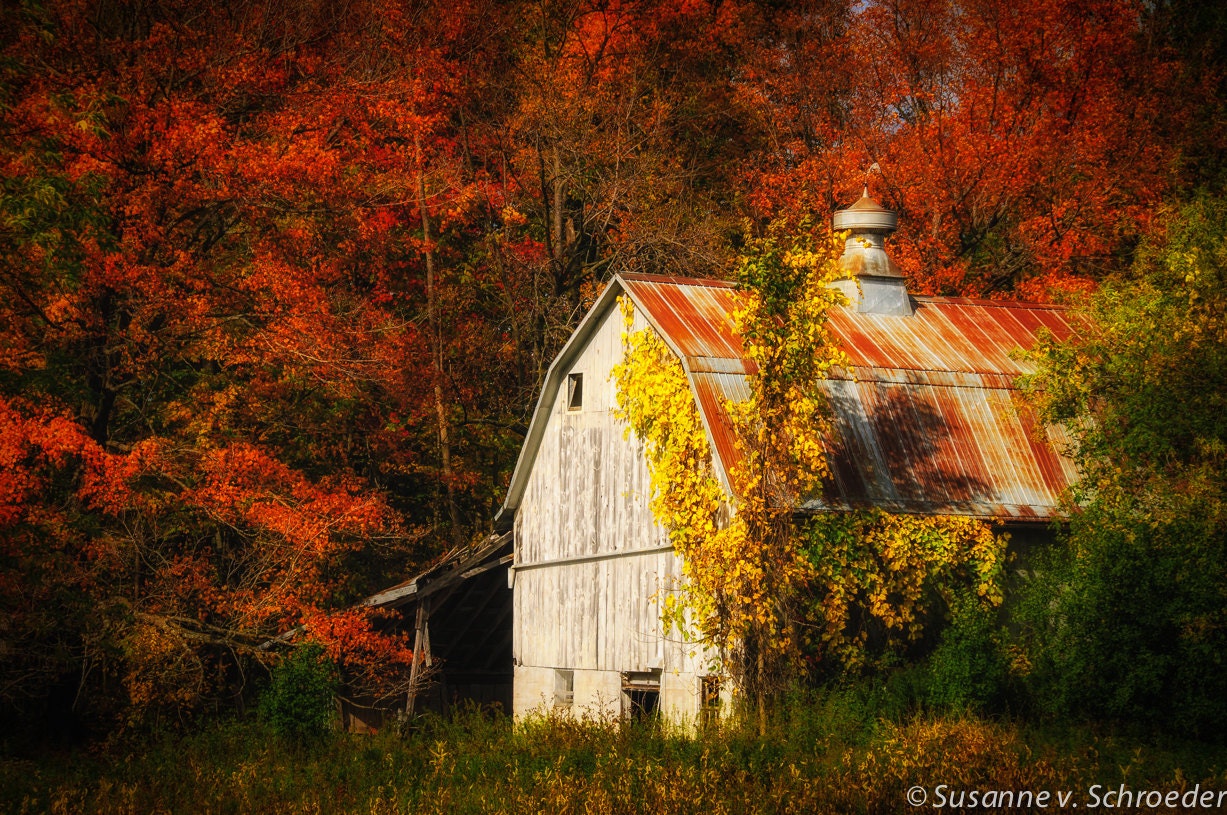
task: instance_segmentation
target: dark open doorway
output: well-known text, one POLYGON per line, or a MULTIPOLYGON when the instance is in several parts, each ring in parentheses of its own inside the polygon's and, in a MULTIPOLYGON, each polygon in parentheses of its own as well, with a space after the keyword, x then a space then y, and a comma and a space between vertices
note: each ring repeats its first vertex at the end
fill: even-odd
POLYGON ((655 719, 659 712, 661 671, 657 669, 643 672, 623 672, 622 677, 622 708, 623 718, 632 721, 646 721, 655 719))

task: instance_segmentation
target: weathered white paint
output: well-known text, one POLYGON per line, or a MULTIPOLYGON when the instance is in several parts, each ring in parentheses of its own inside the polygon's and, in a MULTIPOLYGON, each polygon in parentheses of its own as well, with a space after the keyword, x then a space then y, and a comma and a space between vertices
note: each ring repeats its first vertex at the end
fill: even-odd
MULTIPOLYGON (((617 718, 621 712, 621 682, 619 673, 607 671, 592 671, 577 669, 574 673, 574 702, 566 711, 572 716, 599 719, 617 718)), ((536 712, 558 711, 554 694, 555 671, 551 668, 516 666, 514 677, 514 707, 520 716, 536 712)))
MULTIPOLYGON (((661 600, 681 579, 681 562, 650 512, 650 477, 639 439, 626 437, 625 424, 615 418, 616 390, 610 371, 622 358, 623 317, 617 308, 609 310, 562 376, 583 373, 583 409, 568 411, 566 388, 558 389, 515 519, 514 635, 515 681, 513 711, 520 716, 542 706, 554 707, 555 669, 574 670, 574 714, 621 713, 621 674, 625 672, 661 671, 661 709, 676 720, 697 716, 702 655, 680 641, 676 632, 666 637, 661 620, 661 600)), ((646 324, 637 316, 634 331, 646 324)))

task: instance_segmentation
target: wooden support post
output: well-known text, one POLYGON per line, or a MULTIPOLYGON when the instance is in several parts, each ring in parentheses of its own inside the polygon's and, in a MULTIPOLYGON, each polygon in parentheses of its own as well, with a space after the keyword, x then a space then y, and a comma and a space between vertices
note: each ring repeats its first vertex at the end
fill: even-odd
MULTIPOLYGON (((422 663, 425 652, 429 647, 428 642, 428 615, 427 602, 424 597, 418 604, 415 621, 415 634, 413 650, 413 659, 411 664, 410 681, 406 709, 406 716, 414 716, 416 699, 418 694, 422 663)), ((431 664, 427 657, 427 668, 431 664)))
POLYGON ((427 617, 423 627, 423 656, 424 664, 427 669, 433 667, 433 663, 430 638, 429 623, 429 617, 427 617))

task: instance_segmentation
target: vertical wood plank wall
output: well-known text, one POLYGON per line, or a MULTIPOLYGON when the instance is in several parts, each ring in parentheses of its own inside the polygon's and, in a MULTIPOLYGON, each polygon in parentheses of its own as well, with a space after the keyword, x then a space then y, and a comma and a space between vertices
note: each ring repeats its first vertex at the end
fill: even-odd
MULTIPOLYGON (((553 702, 555 669, 575 670, 574 709, 617 713, 621 671, 662 670, 661 708, 678 718, 698 713, 697 660, 674 632, 663 636, 659 602, 681 577, 681 561, 668 547, 668 536, 655 522, 650 511, 650 478, 639 440, 623 438, 625 425, 614 417, 616 387, 609 374, 622 357, 623 317, 617 308, 611 309, 564 377, 515 519, 514 623, 515 712, 518 716, 553 702), (578 411, 567 410, 567 373, 583 373, 583 408, 578 411)), ((637 315, 635 331, 645 324, 637 315)))

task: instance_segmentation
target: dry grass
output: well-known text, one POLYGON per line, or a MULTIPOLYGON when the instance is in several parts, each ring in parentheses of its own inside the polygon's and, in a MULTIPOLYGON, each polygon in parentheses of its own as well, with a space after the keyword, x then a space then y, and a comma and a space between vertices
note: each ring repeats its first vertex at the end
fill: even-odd
POLYGON ((694 813, 698 815, 791 812, 909 812, 905 794, 914 785, 948 784, 951 789, 1073 790, 1082 799, 1092 783, 1179 790, 1200 782, 1203 789, 1227 789, 1227 750, 1199 746, 1145 747, 1082 731, 1036 733, 1014 724, 957 716, 880 719, 862 703, 845 696, 831 695, 792 704, 764 738, 732 727, 697 738, 661 727, 647 728, 543 718, 516 725, 471 714, 449 722, 433 720, 409 735, 338 736, 308 745, 286 744, 253 722, 216 725, 190 735, 163 738, 131 752, 0 762, 0 809, 16 813, 559 813, 694 813))

